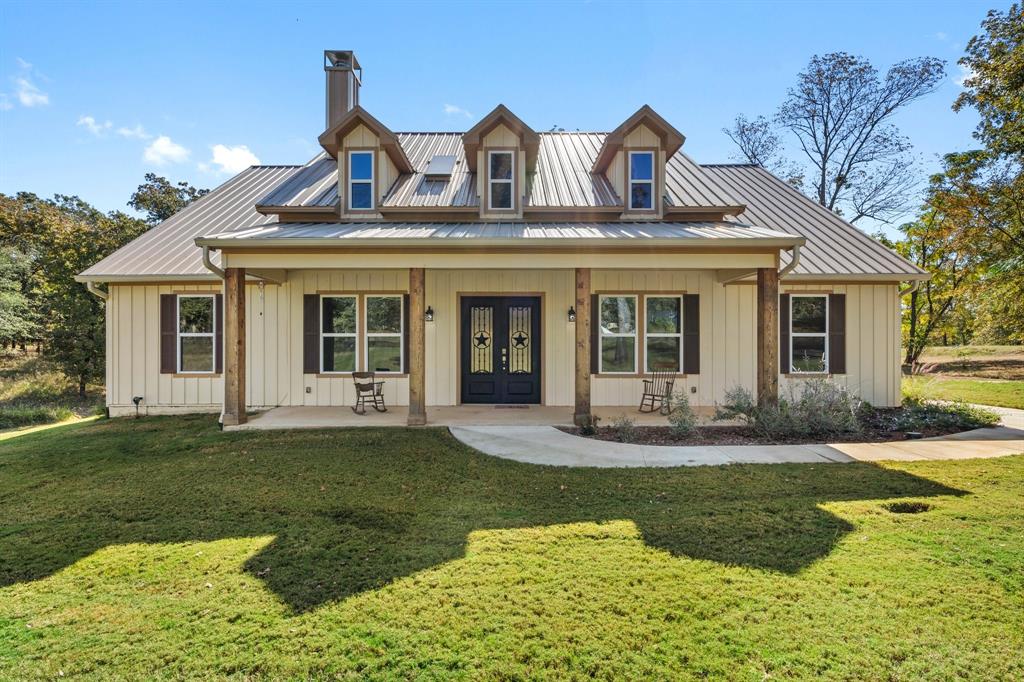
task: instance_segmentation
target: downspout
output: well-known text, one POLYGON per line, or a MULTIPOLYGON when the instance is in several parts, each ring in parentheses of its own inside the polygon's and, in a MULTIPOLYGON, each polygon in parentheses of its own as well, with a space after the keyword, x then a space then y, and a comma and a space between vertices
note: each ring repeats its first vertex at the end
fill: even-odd
MULTIPOLYGON (((210 258, 210 251, 209 246, 202 246, 202 261, 204 266, 222 280, 225 280, 225 273, 223 269, 218 267, 213 264, 210 258)), ((222 410, 218 421, 220 429, 223 429, 224 406, 222 400, 222 410)))
POLYGON ((911 294, 918 290, 920 286, 922 280, 913 280, 908 286, 898 291, 898 297, 901 298, 907 294, 911 294))
POLYGON ((109 293, 102 290, 97 287, 95 282, 89 279, 86 283, 86 287, 88 291, 104 301, 107 301, 109 297, 109 293))
POLYGON ((783 278, 796 268, 800 261, 800 252, 801 246, 799 244, 792 246, 791 255, 791 260, 789 264, 779 271, 778 275, 780 280, 783 278))

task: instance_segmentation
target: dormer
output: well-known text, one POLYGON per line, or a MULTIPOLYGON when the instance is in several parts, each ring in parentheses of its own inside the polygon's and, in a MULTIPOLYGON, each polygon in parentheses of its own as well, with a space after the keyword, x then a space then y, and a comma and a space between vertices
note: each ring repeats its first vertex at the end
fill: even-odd
POLYGON ((402 148, 396 135, 361 107, 357 105, 339 118, 332 126, 319 137, 320 145, 337 160, 338 168, 339 213, 342 218, 355 219, 377 219, 381 217, 379 209, 381 201, 400 174, 414 172, 414 168, 402 148))
POLYGON ((645 105, 605 137, 591 172, 604 174, 623 200, 623 211, 621 218, 625 220, 660 219, 664 216, 665 172, 667 162, 683 145, 685 137, 659 115, 649 105, 645 105))
POLYGON ((527 174, 533 172, 536 165, 540 142, 540 136, 502 104, 498 106, 462 136, 468 168, 476 173, 480 218, 493 220, 522 218, 524 199, 527 183, 527 174))

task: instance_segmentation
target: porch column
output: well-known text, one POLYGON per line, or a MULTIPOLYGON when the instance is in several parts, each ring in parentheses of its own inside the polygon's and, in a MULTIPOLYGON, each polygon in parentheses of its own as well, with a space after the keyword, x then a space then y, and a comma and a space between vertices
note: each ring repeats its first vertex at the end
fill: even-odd
POLYGON ((778 397, 779 353, 779 293, 778 288, 779 284, 778 271, 774 268, 759 268, 757 272, 757 401, 760 406, 777 403, 778 397))
POLYGON ((245 268, 230 268, 225 269, 224 325, 224 402, 222 423, 226 426, 244 424, 247 420, 246 409, 245 364, 246 360, 245 339, 245 268))
POLYGON ((574 422, 578 427, 588 425, 592 422, 591 402, 591 270, 587 268, 575 268, 575 308, 576 312, 575 333, 575 397, 574 422))
POLYGON ((409 345, 408 353, 409 361, 408 375, 409 388, 408 425, 413 426, 426 424, 425 396, 425 268, 409 268, 409 345))

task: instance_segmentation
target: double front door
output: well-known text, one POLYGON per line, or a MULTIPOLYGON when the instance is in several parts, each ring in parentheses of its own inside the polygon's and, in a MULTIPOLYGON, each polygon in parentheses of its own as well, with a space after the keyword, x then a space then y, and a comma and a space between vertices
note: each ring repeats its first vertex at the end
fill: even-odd
POLYGON ((462 297, 461 302, 461 402, 466 403, 501 403, 528 404, 540 402, 541 381, 540 362, 540 298, 528 296, 480 297, 462 297))

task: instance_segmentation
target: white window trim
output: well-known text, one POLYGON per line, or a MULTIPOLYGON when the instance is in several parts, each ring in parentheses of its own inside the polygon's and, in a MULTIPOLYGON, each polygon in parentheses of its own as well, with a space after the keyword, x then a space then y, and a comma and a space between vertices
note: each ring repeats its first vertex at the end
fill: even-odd
POLYGON ((320 299, 319 322, 320 329, 319 350, 320 374, 333 374, 348 375, 355 371, 359 371, 360 351, 358 337, 360 318, 360 305, 359 296, 354 294, 335 295, 331 294, 321 294, 320 299), (354 300, 356 307, 355 322, 356 332, 324 332, 323 326, 324 310, 324 301, 328 299, 340 299, 349 298, 354 300), (355 338, 354 351, 354 362, 352 370, 332 370, 328 371, 324 369, 324 358, 325 354, 324 343, 324 338, 355 338))
MULTIPOLYGON (((369 342, 371 338, 381 338, 398 337, 400 342, 399 371, 379 371, 367 365, 367 371, 375 372, 379 374, 404 374, 406 370, 405 365, 405 308, 404 295, 398 294, 364 294, 366 310, 368 311, 369 298, 398 298, 400 305, 399 332, 370 332, 367 326, 364 341, 364 354, 369 364, 369 342)), ((367 311, 367 325, 368 325, 369 316, 367 311)))
POLYGON ((654 184, 656 175, 654 157, 654 152, 650 151, 630 151, 627 161, 627 167, 628 181, 627 194, 629 198, 630 210, 650 211, 655 209, 655 188, 654 184), (632 175, 632 158, 636 155, 643 155, 651 157, 652 179, 634 179, 632 175), (635 184, 648 184, 651 189, 649 194, 651 198, 651 207, 633 206, 633 199, 632 186, 635 184))
POLYGON ((515 192, 516 162, 516 153, 512 150, 489 150, 487 161, 487 180, 488 210, 506 211, 515 210, 516 201, 515 192), (491 162, 491 158, 496 154, 508 155, 510 158, 510 178, 506 179, 495 179, 490 176, 491 162), (510 206, 506 207, 495 207, 493 204, 493 194, 492 190, 495 183, 509 185, 510 206))
POLYGON ((176 314, 175 318, 176 326, 176 367, 179 374, 216 374, 216 341, 217 315, 216 294, 180 294, 176 296, 176 314), (212 332, 181 332, 181 317, 180 306, 182 298, 210 298, 212 315, 211 320, 212 332), (211 370, 186 370, 182 368, 182 337, 191 338, 209 337, 211 341, 211 370))
POLYGON ((376 200, 373 189, 375 182, 376 170, 375 166, 376 160, 375 152, 372 150, 350 150, 348 153, 348 210, 353 211, 371 211, 376 209, 376 200), (354 179, 352 176, 352 156, 361 154, 369 154, 371 159, 370 167, 371 167, 370 179, 354 179), (368 184, 370 187, 370 206, 357 208, 352 205, 353 192, 352 187, 357 184, 368 184))
POLYGON ((789 351, 790 361, 789 374, 825 374, 829 373, 830 360, 829 355, 829 296, 825 294, 790 294, 789 305, 790 305, 789 318, 790 347, 789 351), (793 303, 796 298, 819 298, 824 300, 825 332, 793 332, 793 303), (824 366, 822 370, 809 371, 796 369, 794 362, 794 356, 792 339, 796 337, 820 337, 824 339, 823 350, 823 362, 824 366))
POLYGON ((598 373, 612 375, 634 375, 638 373, 638 366, 640 350, 639 345, 639 325, 636 316, 640 314, 638 296, 634 294, 614 294, 610 293, 598 295, 598 308, 596 312, 596 323, 598 327, 598 346, 595 350, 598 354, 598 373), (612 333, 606 332, 601 324, 601 310, 604 300, 609 298, 632 298, 634 302, 634 331, 630 333, 612 333), (603 366, 602 338, 634 338, 634 361, 632 371, 604 371, 603 366))
POLYGON ((679 338, 679 348, 677 360, 678 368, 675 373, 682 373, 683 369, 683 329, 684 303, 682 294, 649 294, 644 296, 644 365, 647 372, 655 371, 649 365, 648 350, 647 345, 648 339, 655 338, 679 338), (650 332, 648 328, 648 321, 647 312, 649 308, 648 301, 653 298, 656 299, 660 298, 675 299, 679 301, 679 332, 675 333, 657 332, 650 332))

